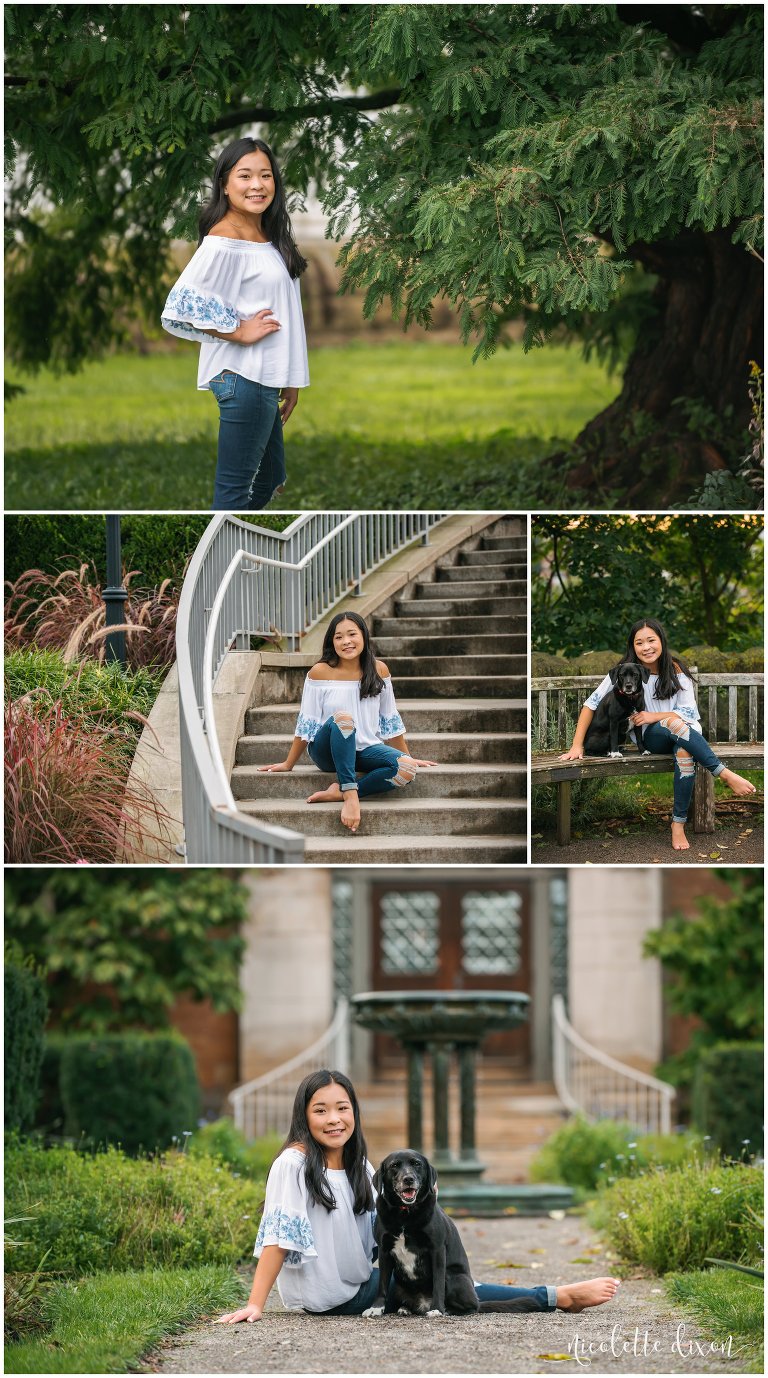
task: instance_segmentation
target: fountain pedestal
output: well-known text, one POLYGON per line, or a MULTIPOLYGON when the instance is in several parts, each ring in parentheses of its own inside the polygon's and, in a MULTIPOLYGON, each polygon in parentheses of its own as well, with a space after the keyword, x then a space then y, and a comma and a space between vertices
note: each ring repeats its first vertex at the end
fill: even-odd
POLYGON ((396 1037, 407 1053, 407 1101, 408 1147, 425 1152, 439 1172, 441 1204, 459 1213, 500 1214, 508 1211, 533 1212, 570 1205, 571 1195, 567 1188, 549 1187, 543 1190, 535 1187, 496 1186, 479 1181, 486 1169, 476 1153, 476 1052, 487 1034, 519 1026, 528 1018, 529 996, 518 992, 480 991, 424 991, 360 993, 351 999, 353 1017, 365 1028, 396 1037), (423 1120, 425 1058, 432 1060, 434 1143, 430 1151, 425 1150, 423 1120), (450 1147, 449 1116, 451 1058, 456 1054, 459 1095, 459 1141, 456 1151, 450 1147))

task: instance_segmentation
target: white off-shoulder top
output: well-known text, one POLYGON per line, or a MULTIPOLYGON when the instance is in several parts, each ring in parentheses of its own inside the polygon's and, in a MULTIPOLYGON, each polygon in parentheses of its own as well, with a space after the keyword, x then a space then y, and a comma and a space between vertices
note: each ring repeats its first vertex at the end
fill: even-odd
POLYGON ((272 388, 309 386, 308 362, 299 281, 292 279, 278 250, 273 245, 207 235, 168 295, 161 319, 164 330, 182 338, 201 342, 197 389, 206 390, 210 381, 225 369, 272 388), (210 329, 230 334, 245 319, 268 307, 282 328, 247 346, 219 339, 203 333, 210 329))
MULTIPOLYGON (((658 683, 658 675, 651 674, 644 684, 644 702, 645 710, 652 713, 674 711, 684 720, 698 730, 700 726, 700 718, 691 679, 680 671, 676 674, 682 688, 670 698, 661 698, 654 696, 658 683)), ((600 702, 613 688, 610 677, 606 676, 585 702, 584 706, 596 711, 600 702)))
MULTIPOLYGON (((288 1251, 277 1279, 278 1292, 287 1309, 323 1312, 351 1299, 372 1273, 375 1211, 355 1215, 353 1192, 345 1171, 326 1169, 326 1177, 336 1202, 336 1210, 329 1211, 309 1200, 305 1178, 305 1155, 298 1149, 288 1148, 279 1155, 269 1172, 266 1188, 264 1209, 253 1254, 260 1256, 265 1246, 275 1245, 288 1251)), ((373 1176, 372 1164, 366 1163, 369 1177, 373 1176)))
POLYGON ((379 695, 361 698, 359 681, 312 680, 308 675, 304 684, 301 704, 294 734, 309 743, 313 741, 323 723, 339 711, 351 713, 355 723, 357 749, 379 744, 384 740, 403 734, 406 729, 397 709, 391 677, 384 677, 382 691, 379 695))

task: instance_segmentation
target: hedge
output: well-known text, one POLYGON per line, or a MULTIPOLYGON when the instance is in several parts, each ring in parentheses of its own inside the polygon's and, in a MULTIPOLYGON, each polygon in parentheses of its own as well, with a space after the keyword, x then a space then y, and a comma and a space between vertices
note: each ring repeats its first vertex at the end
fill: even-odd
POLYGON ((32 1126, 38 1099, 38 1089, 43 1046, 43 1032, 47 1014, 47 994, 44 980, 31 966, 15 958, 6 960, 4 980, 5 1016, 4 1036, 5 1068, 4 1103, 6 1128, 23 1130, 32 1126))
POLYGON ((763 1139, 763 1079, 764 1049, 762 1043, 730 1041, 717 1043, 702 1050, 694 1075, 692 1098, 692 1119, 700 1133, 709 1135, 725 1156, 739 1158, 761 1152, 763 1139))
POLYGON ((194 1130, 199 1112, 200 1095, 193 1055, 189 1045, 176 1033, 128 1033, 70 1036, 63 1043, 61 1053, 61 1089, 66 1135, 97 1147, 109 1144, 119 1145, 129 1154, 165 1148, 194 1130))

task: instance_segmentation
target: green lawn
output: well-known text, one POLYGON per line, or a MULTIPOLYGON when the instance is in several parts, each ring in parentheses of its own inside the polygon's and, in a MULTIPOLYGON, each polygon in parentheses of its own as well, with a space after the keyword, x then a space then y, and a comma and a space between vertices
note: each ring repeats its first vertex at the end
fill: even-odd
MULTIPOLYGON (((405 343, 318 348, 310 352, 311 387, 304 393, 286 431, 290 508, 401 507, 551 507, 564 497, 559 473, 543 474, 540 460, 577 435, 583 425, 618 394, 619 382, 594 361, 586 364, 577 348, 557 345, 526 355, 517 347, 472 365, 470 349, 456 344, 405 343)), ((118 356, 90 365, 75 377, 9 375, 27 389, 6 408, 6 507, 11 509, 112 508, 205 509, 210 503, 215 462, 216 408, 209 394, 195 391, 197 349, 183 345, 176 352, 118 356)))
POLYGON ((720 1353, 733 1358, 737 1372, 765 1372, 764 1355, 764 1317, 763 1284, 761 1279, 747 1277, 732 1271, 710 1270, 668 1275, 665 1279, 665 1286, 671 1299, 692 1313, 713 1346, 720 1347, 720 1353))

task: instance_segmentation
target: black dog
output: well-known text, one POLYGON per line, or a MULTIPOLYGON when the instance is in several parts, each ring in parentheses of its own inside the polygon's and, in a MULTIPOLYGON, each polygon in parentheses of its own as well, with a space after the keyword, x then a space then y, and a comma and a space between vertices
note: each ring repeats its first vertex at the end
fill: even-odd
POLYGON ((465 1314, 480 1311, 521 1311, 532 1309, 521 1301, 479 1302, 472 1280, 468 1259, 456 1225, 437 1204, 436 1170, 422 1154, 411 1150, 402 1150, 385 1157, 372 1181, 378 1193, 375 1234, 378 1245, 379 1293, 375 1304, 363 1314, 368 1317, 394 1312, 416 1315, 465 1314))
MULTIPOLYGON (((587 731, 584 743, 585 754, 592 756, 602 756, 621 757, 619 745, 625 741, 629 725, 630 714, 644 710, 643 683, 648 674, 635 662, 621 662, 609 672, 613 688, 600 702, 587 731)), ((635 726, 634 731, 639 751, 644 751, 642 729, 635 726)))

